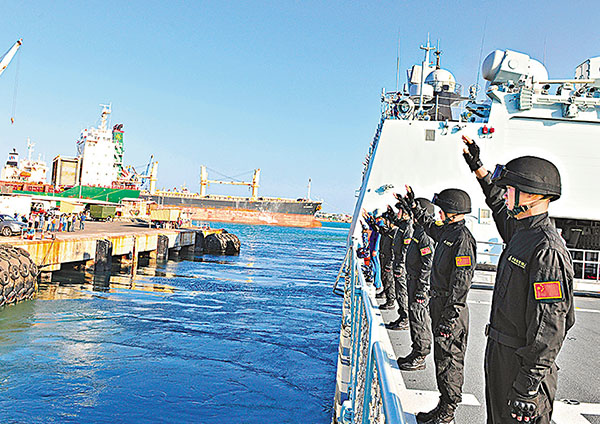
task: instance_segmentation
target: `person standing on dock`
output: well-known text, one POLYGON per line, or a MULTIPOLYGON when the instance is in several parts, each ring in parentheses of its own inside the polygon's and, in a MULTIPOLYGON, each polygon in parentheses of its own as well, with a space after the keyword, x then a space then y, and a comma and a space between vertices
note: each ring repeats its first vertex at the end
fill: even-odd
POLYGON ((562 189, 560 173, 554 164, 542 158, 527 156, 516 158, 503 165, 497 165, 493 173, 487 172, 480 159, 480 148, 468 137, 462 136, 466 146, 463 155, 469 167, 475 174, 492 212, 498 231, 506 244, 498 263, 489 323, 486 327, 487 340, 485 364, 487 423, 530 422, 550 424, 557 385, 557 368, 555 361, 569 330, 575 323, 573 301, 573 264, 565 243, 548 216, 549 203, 560 198, 562 189))
POLYGON ((440 398, 438 405, 431 411, 417 413, 418 423, 437 424, 446 424, 453 423, 456 409, 462 398, 462 388, 464 381, 464 363, 467 344, 469 324, 469 311, 467 303, 467 297, 474 273, 476 262, 476 243, 474 237, 466 226, 464 218, 466 214, 471 212, 471 199, 465 191, 454 188, 446 189, 434 195, 432 203, 441 209, 440 214, 442 221, 435 221, 415 199, 412 189, 408 185, 405 201, 412 210, 412 214, 428 235, 437 242, 432 264, 430 312, 434 339, 434 360, 436 368, 436 377, 440 398))
MULTIPOLYGON (((400 369, 406 371, 421 370, 426 368, 425 358, 431 351, 432 338, 431 321, 429 310, 430 277, 435 247, 434 241, 426 234, 424 228, 414 219, 412 238, 407 250, 405 263, 407 279, 408 301, 408 312, 411 341, 411 352, 405 357, 398 358, 397 362, 400 369)), ((434 217, 434 205, 428 200, 424 198, 414 199, 429 217, 434 217)))

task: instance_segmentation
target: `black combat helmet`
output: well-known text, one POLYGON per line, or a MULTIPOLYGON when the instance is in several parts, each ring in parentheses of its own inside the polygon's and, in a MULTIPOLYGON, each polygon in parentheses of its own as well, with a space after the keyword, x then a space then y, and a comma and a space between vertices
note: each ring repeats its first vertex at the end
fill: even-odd
POLYGON ((422 198, 416 198, 415 201, 421 208, 425 210, 428 215, 433 216, 435 213, 434 205, 428 199, 422 198))
POLYGON ((497 165, 492 177, 492 181, 497 185, 504 188, 508 185, 512 186, 523 192, 531 194, 539 194, 549 197, 551 201, 557 200, 561 195, 561 181, 560 174, 556 166, 549 161, 538 157, 530 156, 523 156, 510 161, 505 165, 497 165))
POLYGON ((471 200, 468 194, 464 190, 451 188, 443 190, 439 194, 435 194, 432 203, 438 206, 446 213, 463 214, 471 212, 471 200))

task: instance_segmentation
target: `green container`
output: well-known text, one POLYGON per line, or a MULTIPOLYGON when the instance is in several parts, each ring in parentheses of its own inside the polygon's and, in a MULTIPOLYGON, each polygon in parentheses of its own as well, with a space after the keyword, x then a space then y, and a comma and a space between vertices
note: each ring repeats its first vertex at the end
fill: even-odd
POLYGON ((90 215, 92 219, 99 220, 106 220, 110 218, 114 218, 116 211, 116 206, 100 205, 90 205, 90 215))

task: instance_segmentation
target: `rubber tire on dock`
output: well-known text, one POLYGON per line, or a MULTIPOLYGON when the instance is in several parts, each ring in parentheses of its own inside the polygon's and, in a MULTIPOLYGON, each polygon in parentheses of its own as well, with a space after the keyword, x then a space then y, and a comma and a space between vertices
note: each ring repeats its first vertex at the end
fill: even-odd
POLYGON ((29 253, 23 249, 5 245, 0 245, 0 306, 15 303, 24 300, 31 299, 35 294, 37 287, 37 279, 39 272, 38 268, 31 259, 29 253))
POLYGON ((219 254, 234 255, 239 254, 241 244, 237 235, 224 232, 223 233, 211 234, 204 239, 204 252, 214 254, 219 254))

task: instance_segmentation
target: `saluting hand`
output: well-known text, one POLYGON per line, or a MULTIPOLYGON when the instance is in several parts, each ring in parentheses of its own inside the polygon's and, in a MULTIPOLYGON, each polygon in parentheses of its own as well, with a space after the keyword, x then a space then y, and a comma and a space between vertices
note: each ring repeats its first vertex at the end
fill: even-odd
POLYGON ((411 186, 407 185, 405 185, 407 193, 405 197, 406 201, 408 205, 411 209, 415 207, 415 195, 413 190, 411 186))

